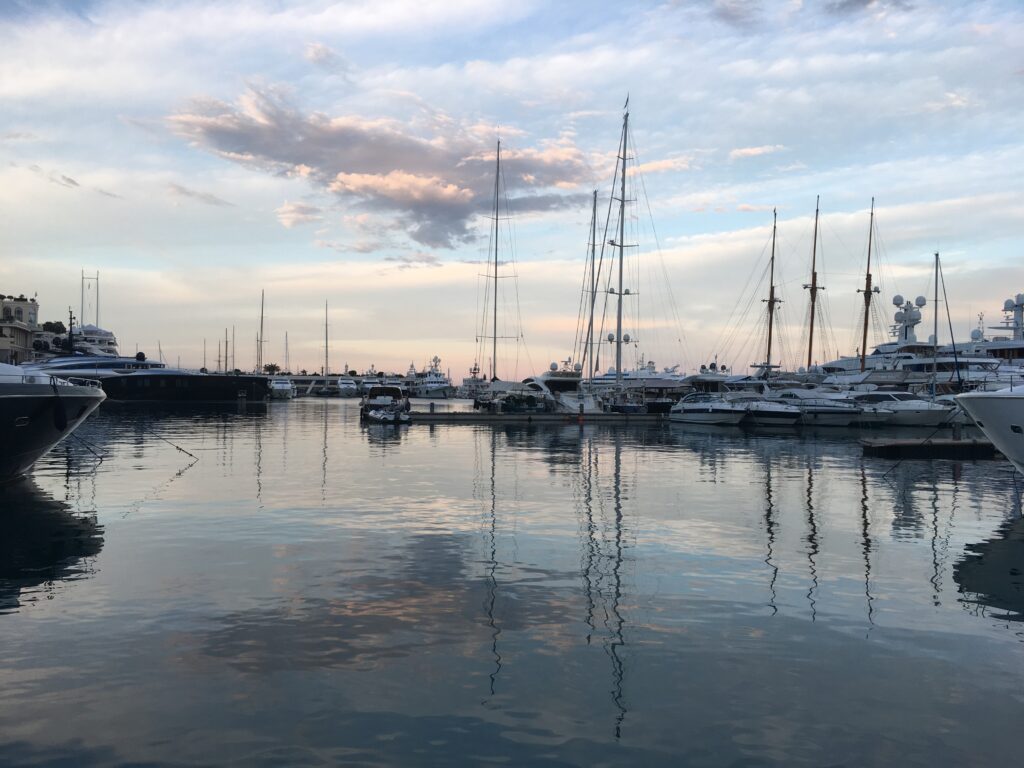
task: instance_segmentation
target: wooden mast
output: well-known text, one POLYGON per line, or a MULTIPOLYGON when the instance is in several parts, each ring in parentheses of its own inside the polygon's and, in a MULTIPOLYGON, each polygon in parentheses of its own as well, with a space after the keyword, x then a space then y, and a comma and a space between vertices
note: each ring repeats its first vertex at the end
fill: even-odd
POLYGON ((869 235, 867 255, 867 264, 865 286, 863 290, 864 296, 864 319, 862 331, 862 341, 860 353, 860 371, 864 372, 866 368, 866 350, 868 329, 872 287, 871 259, 873 232, 873 219, 874 199, 872 196, 869 226, 869 235))
POLYGON ((808 371, 813 363, 813 346, 815 323, 817 292, 822 289, 817 283, 816 260, 816 252, 818 236, 819 207, 820 199, 820 194, 816 199, 816 205, 812 253, 811 284, 805 284, 804 288, 810 290, 810 310, 809 333, 807 363, 808 371))

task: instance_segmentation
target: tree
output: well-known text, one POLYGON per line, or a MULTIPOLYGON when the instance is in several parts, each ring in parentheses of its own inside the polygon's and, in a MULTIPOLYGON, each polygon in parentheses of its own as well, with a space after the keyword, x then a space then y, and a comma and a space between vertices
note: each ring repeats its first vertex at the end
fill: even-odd
POLYGON ((47 321, 43 323, 42 330, 49 333, 62 334, 66 333, 66 329, 64 325, 61 321, 47 321))
POLYGON ((274 363, 268 363, 263 366, 264 372, 269 375, 274 375, 280 372, 281 368, 278 364, 274 363))

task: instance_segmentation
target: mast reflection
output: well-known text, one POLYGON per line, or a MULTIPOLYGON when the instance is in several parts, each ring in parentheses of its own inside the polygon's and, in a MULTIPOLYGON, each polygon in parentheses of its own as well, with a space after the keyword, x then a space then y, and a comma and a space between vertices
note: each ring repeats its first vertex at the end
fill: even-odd
POLYGON ((601 615, 602 646, 611 663, 611 688, 609 692, 615 711, 613 730, 616 740, 621 738, 623 725, 628 711, 624 695, 625 669, 624 657, 626 620, 622 610, 623 595, 624 529, 624 484, 622 468, 622 434, 616 432, 610 436, 613 444, 611 487, 602 493, 600 452, 595 437, 586 437, 580 446, 579 493, 575 494, 582 536, 581 572, 586 613, 584 621, 587 627, 586 641, 589 646, 598 632, 597 616, 601 615), (610 518, 604 502, 609 496, 611 501, 610 518))

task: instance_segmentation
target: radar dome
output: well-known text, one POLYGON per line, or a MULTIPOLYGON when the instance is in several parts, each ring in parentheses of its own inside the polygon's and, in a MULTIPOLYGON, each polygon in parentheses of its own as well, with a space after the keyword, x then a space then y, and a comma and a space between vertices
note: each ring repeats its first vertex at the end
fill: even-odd
POLYGON ((1003 311, 1013 311, 1015 307, 1014 302, 1011 298, 1004 301, 1003 311))
POLYGON ((558 369, 558 365, 556 362, 552 362, 549 366, 549 370, 553 372, 557 371, 558 369))
POLYGON ((921 317, 921 313, 919 309, 915 309, 911 311, 911 315, 910 319, 914 321, 920 321, 921 317))
POLYGON ((607 336, 607 341, 609 342, 613 342, 615 341, 615 337, 613 333, 609 333, 607 336))
POLYGON ((623 340, 625 343, 629 343, 631 339, 630 335, 628 333, 623 335, 623 340))
POLYGON ((573 365, 573 370, 578 373, 581 373, 583 368, 581 364, 577 363, 573 365))
POLYGON ((631 292, 630 289, 626 288, 623 292, 624 295, 630 295, 631 292))
POLYGON ((983 336, 983 332, 979 329, 975 329, 971 331, 970 336, 971 340, 977 342, 982 340, 983 336))
POLYGON ((905 317, 905 313, 901 310, 894 313, 894 318, 895 322, 900 323, 904 321, 905 317))
POLYGON ((922 307, 926 305, 927 301, 925 297, 919 295, 914 302, 917 307, 922 307))
POLYGON ((893 297, 892 301, 894 306, 902 306, 905 302, 903 295, 898 294, 893 297))

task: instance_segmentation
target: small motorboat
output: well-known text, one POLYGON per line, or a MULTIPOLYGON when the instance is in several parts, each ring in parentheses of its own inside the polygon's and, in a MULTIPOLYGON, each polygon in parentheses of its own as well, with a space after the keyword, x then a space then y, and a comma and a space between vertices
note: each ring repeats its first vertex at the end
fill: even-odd
POLYGON ((402 409, 388 408, 378 408, 367 411, 365 415, 365 420, 370 423, 385 424, 402 424, 409 423, 410 419, 409 413, 402 409))

